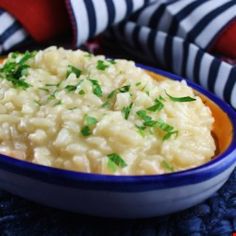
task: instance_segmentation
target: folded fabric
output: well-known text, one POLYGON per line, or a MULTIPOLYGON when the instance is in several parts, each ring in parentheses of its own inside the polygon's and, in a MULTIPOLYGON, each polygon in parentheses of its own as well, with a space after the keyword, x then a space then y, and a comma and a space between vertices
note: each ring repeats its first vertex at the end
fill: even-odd
POLYGON ((236 108, 236 67, 214 56, 217 54, 234 59, 236 58, 236 2, 231 0, 216 0, 212 1, 198 0, 176 0, 172 1, 164 0, 68 0, 23 0, 19 1, 15 0, 0 0, 0 7, 11 14, 1 11, 0 16, 0 52, 8 50, 17 44, 24 42, 29 34, 36 42, 41 43, 70 32, 74 47, 78 47, 89 39, 109 29, 109 36, 114 37, 124 48, 137 57, 143 58, 147 63, 162 64, 166 69, 196 82, 213 92, 236 108), (23 26, 16 22, 12 16, 16 18, 23 26))

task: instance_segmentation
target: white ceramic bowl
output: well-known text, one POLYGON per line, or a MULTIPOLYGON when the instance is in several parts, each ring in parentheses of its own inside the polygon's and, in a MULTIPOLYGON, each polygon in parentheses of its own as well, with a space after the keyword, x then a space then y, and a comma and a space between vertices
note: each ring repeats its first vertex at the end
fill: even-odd
MULTIPOLYGON (((234 169, 236 164, 236 135, 235 131, 236 123, 236 117, 235 113, 229 106, 207 91, 188 81, 188 84, 207 99, 213 101, 214 107, 220 116, 215 119, 221 119, 218 124, 222 121, 222 130, 218 130, 218 142, 220 153, 211 161, 206 164, 199 167, 175 173, 147 176, 114 176, 82 173, 48 167, 38 165, 18 160, 4 155, 0 155, 0 188, 33 201, 53 207, 86 214, 105 217, 136 218, 151 217, 171 213, 185 209, 203 201, 209 197, 221 187, 227 180, 234 169), (224 144, 226 138, 229 143, 224 144)), ((182 80, 182 78, 160 70, 140 65, 139 66, 156 74, 176 80, 182 80)))

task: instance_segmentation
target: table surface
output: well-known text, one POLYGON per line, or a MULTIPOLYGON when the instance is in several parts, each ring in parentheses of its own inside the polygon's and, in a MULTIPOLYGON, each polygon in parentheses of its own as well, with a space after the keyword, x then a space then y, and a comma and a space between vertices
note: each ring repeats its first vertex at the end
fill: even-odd
POLYGON ((54 209, 37 204, 5 192, 0 190, 0 236, 12 236, 31 235, 35 236, 52 235, 58 236, 63 235, 73 236, 74 235, 94 235, 125 236, 134 235, 141 236, 146 235, 150 236, 159 235, 163 236, 168 235, 192 235, 196 236, 201 235, 231 235, 231 231, 236 231, 236 169, 226 184, 215 194, 211 198, 200 204, 187 210, 174 214, 161 217, 135 220, 109 219, 86 216, 54 209))

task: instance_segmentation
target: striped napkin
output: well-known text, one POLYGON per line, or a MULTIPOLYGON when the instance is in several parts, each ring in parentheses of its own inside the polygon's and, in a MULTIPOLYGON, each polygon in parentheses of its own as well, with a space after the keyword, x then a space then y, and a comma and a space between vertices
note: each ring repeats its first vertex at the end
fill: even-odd
POLYGON ((230 0, 49 0, 20 0, 0 0, 0 53, 7 52, 27 43, 31 39, 38 43, 44 43, 64 35, 69 36, 73 47, 77 48, 91 38, 104 32, 108 36, 115 39, 122 47, 148 63, 164 66, 168 70, 198 83, 229 103, 236 109, 236 68, 234 64, 236 57, 236 0, 230 0))

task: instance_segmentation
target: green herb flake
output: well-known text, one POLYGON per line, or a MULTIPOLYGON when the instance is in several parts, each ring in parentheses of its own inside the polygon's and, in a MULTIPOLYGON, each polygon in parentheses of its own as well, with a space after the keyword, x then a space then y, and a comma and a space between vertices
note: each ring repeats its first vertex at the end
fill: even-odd
POLYGON ((61 102, 63 101, 59 100, 53 105, 56 106, 61 105, 63 103, 61 102))
POLYGON ((148 111, 157 112, 163 109, 164 108, 164 104, 158 99, 155 99, 155 104, 152 106, 147 108, 148 111))
POLYGON ((71 85, 67 85, 65 88, 65 89, 67 92, 71 92, 76 90, 77 86, 71 85))
POLYGON ((141 85, 141 82, 138 82, 134 85, 137 86, 141 85))
POLYGON ((86 137, 92 134, 92 133, 89 126, 83 126, 81 130, 81 134, 86 137))
POLYGON ((89 80, 92 84, 92 88, 93 92, 96 96, 101 97, 103 94, 101 87, 98 81, 96 80, 89 79, 89 80))
POLYGON ((80 90, 79 93, 80 95, 84 95, 85 93, 85 91, 84 90, 80 90))
POLYGON ((55 87, 53 86, 58 87, 58 84, 45 84, 45 86, 50 87, 55 87))
POLYGON ((98 60, 97 63, 96 68, 99 70, 103 71, 110 66, 106 64, 105 61, 101 60, 98 60))
POLYGON ((111 106, 111 104, 107 101, 105 101, 102 105, 101 107, 104 108, 110 108, 111 106))
POLYGON ((96 124, 97 123, 97 119, 96 118, 91 116, 85 115, 84 121, 85 119, 85 124, 88 126, 92 126, 96 124))
POLYGON ((110 99, 114 96, 116 95, 117 91, 117 89, 114 90, 108 94, 107 98, 110 99))
POLYGON ((173 172, 174 170, 173 166, 168 162, 165 160, 164 159, 161 163, 162 168, 166 170, 166 171, 173 172))
POLYGON ((124 93, 129 91, 130 89, 130 85, 126 85, 124 86, 123 86, 117 90, 121 93, 124 93))
POLYGON ((140 118, 146 122, 149 121, 150 121, 153 119, 149 116, 148 116, 146 111, 144 110, 140 110, 135 113, 138 115, 139 119, 140 118))
POLYGON ((108 159, 108 168, 113 172, 115 172, 117 167, 123 168, 127 166, 126 162, 125 162, 121 156, 115 153, 112 153, 107 155, 108 159))
POLYGON ((171 101, 178 102, 191 102, 196 100, 196 99, 189 96, 181 97, 176 97, 169 95, 165 90, 166 95, 170 98, 171 101))
POLYGON ((68 65, 66 74, 66 78, 68 78, 71 73, 74 73, 75 74, 77 78, 79 78, 82 72, 79 68, 75 67, 72 65, 68 65))
POLYGON ((127 120, 131 111, 133 104, 132 102, 131 104, 125 107, 123 107, 121 111, 125 119, 127 120))
POLYGON ((139 134, 143 137, 145 136, 145 131, 146 127, 144 126, 135 125, 137 129, 139 134))
POLYGON ((8 59, 6 61, 0 70, 1 77, 9 81, 17 88, 26 89, 31 86, 23 79, 23 78, 28 75, 28 71, 29 65, 25 64, 33 55, 34 54, 27 51, 22 55, 22 56, 18 62, 18 59, 21 54, 16 53, 12 53, 8 59))
POLYGON ((38 89, 44 91, 48 93, 51 91, 49 89, 41 87, 41 88, 38 89))
POLYGON ((171 131, 166 133, 163 137, 162 140, 164 141, 169 139, 172 135, 176 135, 177 136, 178 135, 178 131, 176 129, 175 131, 171 131))

